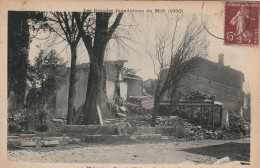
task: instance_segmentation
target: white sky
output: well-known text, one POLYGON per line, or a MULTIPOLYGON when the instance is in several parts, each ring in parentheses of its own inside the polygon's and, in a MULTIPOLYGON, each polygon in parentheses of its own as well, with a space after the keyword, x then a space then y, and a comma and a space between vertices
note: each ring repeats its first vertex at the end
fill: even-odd
MULTIPOLYGON (((175 16, 173 16, 162 14, 137 14, 133 15, 125 14, 121 22, 124 26, 124 30, 127 30, 127 33, 121 31, 120 35, 129 38, 130 40, 123 39, 126 45, 120 46, 116 45, 115 40, 110 40, 108 47, 107 46, 106 60, 124 59, 129 61, 125 65, 126 67, 139 69, 138 75, 144 79, 142 80, 146 80, 150 78, 155 79, 156 77, 154 70, 153 62, 147 52, 151 52, 155 43, 155 32, 163 32, 168 31, 170 35, 173 28, 174 20, 175 16), (127 26, 131 23, 131 24, 135 26, 127 26)), ((246 82, 248 82, 247 74, 248 74, 249 59, 250 55, 254 54, 250 47, 245 47, 227 46, 223 45, 224 41, 207 34, 207 38, 210 43, 208 53, 208 57, 207 59, 217 63, 219 53, 223 53, 225 55, 224 60, 224 64, 238 70, 243 72, 245 75, 246 82)), ((30 54, 29 59, 33 62, 34 57, 38 55, 39 51, 46 48, 46 40, 35 40, 31 43, 30 50, 30 54), (38 45, 39 47, 35 47, 38 45)), ((64 59, 70 66, 70 52, 69 47, 63 51, 67 44, 66 42, 62 42, 54 48, 64 59)), ((78 48, 78 63, 88 62, 88 55, 84 46, 81 42, 78 48)), ((191 18, 191 15, 184 15, 179 25, 177 35, 181 36, 184 30, 188 19, 191 18)), ((223 25, 223 18, 219 17, 215 22, 219 22, 218 25, 223 25)), ((223 33, 223 28, 222 26, 218 28, 219 34, 223 33)), ((43 32, 40 36, 47 36, 43 32)), ((110 19, 113 21, 114 17, 110 19)))

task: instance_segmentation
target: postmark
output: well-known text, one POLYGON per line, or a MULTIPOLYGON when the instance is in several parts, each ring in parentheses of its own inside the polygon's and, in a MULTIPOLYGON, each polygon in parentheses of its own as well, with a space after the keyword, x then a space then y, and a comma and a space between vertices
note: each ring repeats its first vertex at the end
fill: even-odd
POLYGON ((227 45, 250 45, 255 46, 259 45, 259 38, 258 34, 259 28, 259 3, 255 2, 226 2, 225 5, 225 13, 224 34, 224 44, 227 45))

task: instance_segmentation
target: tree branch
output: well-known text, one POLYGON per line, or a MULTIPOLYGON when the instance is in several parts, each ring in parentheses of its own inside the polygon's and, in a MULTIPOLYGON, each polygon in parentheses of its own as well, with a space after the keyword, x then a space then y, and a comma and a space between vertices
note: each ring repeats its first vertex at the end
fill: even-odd
POLYGON ((117 27, 118 27, 123 15, 123 13, 119 13, 116 18, 114 22, 110 28, 109 27, 108 34, 108 38, 109 40, 117 27))

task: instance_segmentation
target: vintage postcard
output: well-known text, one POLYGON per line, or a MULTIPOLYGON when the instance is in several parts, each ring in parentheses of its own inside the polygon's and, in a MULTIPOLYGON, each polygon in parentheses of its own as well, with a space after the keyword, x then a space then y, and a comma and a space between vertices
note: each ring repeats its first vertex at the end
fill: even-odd
POLYGON ((0 29, 1 65, 1 111, 0 129, 2 137, 0 141, 0 151, 3 167, 78 167, 82 168, 121 167, 243 167, 259 167, 259 110, 260 80, 259 76, 260 54, 259 28, 260 24, 260 3, 256 1, 229 1, 88 1, 57 0, 53 1, 26 0, 22 1, 15 0, 5 1, 1 0, 0 5, 1 25, 0 29))

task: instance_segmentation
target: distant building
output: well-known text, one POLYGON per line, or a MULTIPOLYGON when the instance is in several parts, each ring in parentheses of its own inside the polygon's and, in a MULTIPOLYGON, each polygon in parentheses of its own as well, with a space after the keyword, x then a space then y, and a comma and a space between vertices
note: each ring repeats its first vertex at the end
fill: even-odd
POLYGON ((156 91, 156 87, 157 79, 149 79, 145 81, 144 80, 143 85, 145 90, 147 94, 149 94, 153 96, 154 96, 156 91))

